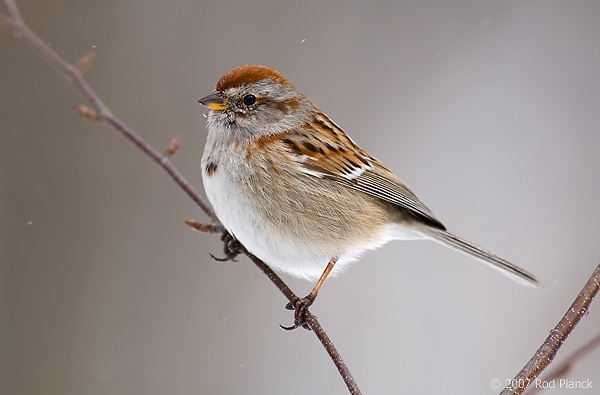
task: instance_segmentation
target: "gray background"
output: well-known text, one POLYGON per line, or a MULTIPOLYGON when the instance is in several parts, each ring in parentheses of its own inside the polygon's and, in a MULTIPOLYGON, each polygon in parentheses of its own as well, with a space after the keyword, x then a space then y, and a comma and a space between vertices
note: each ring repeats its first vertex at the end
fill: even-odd
MULTIPOLYGON (((366 255, 344 276, 328 281, 313 309, 350 367, 365 394, 493 394, 490 380, 511 378, 530 357, 568 307, 600 259, 600 129, 600 3, 596 1, 411 1, 397 2, 235 1, 47 1, 20 1, 29 24, 66 59, 73 61, 94 48, 98 58, 85 76, 116 114, 161 152, 174 135, 182 135, 183 145, 174 162, 193 185, 202 190, 199 162, 206 135, 204 110, 195 100, 211 92, 219 76, 237 66, 256 63, 276 68, 312 99, 364 148, 397 172, 452 231, 494 251, 533 272, 549 285, 546 292, 523 287, 469 258, 429 242, 396 242, 366 255)), ((23 44, 0 33, 0 331, 2 394, 345 394, 345 386, 315 336, 308 331, 283 332, 277 325, 292 322, 283 297, 245 257, 237 263, 215 263, 208 254, 221 252, 219 237, 196 234, 183 225, 186 219, 206 220, 204 214, 152 163, 109 129, 74 116, 71 105, 82 101, 71 87, 23 44)), ((599 331, 600 323, 598 300, 556 358, 560 361, 599 331)), ((600 388, 599 350, 577 366, 570 377, 575 380, 591 379, 600 388)), ((313 284, 284 277, 299 294, 306 294, 313 284)), ((591 393, 595 390, 552 390, 552 394, 591 393)))

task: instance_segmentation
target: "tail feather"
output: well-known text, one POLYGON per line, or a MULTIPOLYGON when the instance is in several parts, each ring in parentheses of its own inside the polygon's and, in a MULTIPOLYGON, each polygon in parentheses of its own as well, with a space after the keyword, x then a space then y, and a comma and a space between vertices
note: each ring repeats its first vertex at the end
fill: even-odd
POLYGON ((425 229, 419 229, 419 231, 429 238, 444 245, 466 254, 474 257, 496 269, 518 282, 525 285, 539 287, 543 288, 543 284, 534 276, 525 270, 516 266, 504 259, 490 252, 484 250, 463 239, 460 238, 444 230, 428 227, 425 229))

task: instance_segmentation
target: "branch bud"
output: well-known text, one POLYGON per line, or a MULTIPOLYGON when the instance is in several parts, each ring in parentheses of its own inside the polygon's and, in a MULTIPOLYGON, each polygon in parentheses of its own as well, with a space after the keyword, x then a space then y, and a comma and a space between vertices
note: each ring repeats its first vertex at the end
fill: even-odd
POLYGON ((181 144, 181 140, 180 136, 175 136, 169 143, 167 148, 164 153, 164 155, 168 158, 170 158, 174 157, 177 153, 179 149, 181 144))
POLYGON ((83 56, 78 60, 77 64, 77 68, 80 74, 84 74, 90 67, 95 57, 95 53, 92 51, 87 54, 83 56))
POLYGON ((73 108, 76 113, 88 120, 92 121, 96 121, 100 119, 100 117, 98 113, 94 110, 84 105, 77 104, 73 106, 73 108))
POLYGON ((204 233, 221 233, 222 229, 216 225, 210 224, 205 224, 198 222, 194 220, 189 220, 185 222, 188 226, 194 230, 204 233))

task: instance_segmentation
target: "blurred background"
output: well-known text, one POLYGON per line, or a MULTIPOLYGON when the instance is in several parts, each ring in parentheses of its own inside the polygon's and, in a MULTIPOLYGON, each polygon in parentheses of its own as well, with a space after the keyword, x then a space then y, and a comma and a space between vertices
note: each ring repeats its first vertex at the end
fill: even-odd
MULTIPOLYGON (((326 1, 148 1, 39 0, 18 2, 30 27, 71 63, 93 49, 97 56, 86 77, 112 111, 161 152, 173 136, 181 135, 182 147, 173 162, 198 190, 202 190, 200 159, 206 135, 205 109, 195 101, 212 91, 221 74, 244 64, 262 64, 278 70, 371 153, 405 180, 451 231, 501 255, 539 276, 548 285, 547 292, 520 286, 482 264, 432 242, 396 242, 364 256, 346 275, 327 281, 313 310, 342 354, 364 394, 411 393, 495 394, 489 382, 513 378, 562 316, 600 260, 600 23, 599 1, 326 1)), ((293 322, 283 297, 245 257, 224 264, 212 261, 208 253, 221 254, 219 236, 194 233, 183 222, 207 218, 159 168, 111 130, 75 115, 71 105, 84 102, 69 84, 20 41, 0 33, 0 365, 2 394, 346 394, 346 387, 316 337, 308 331, 285 332, 278 327, 293 322)), ((559 353, 557 363, 598 333, 600 326, 600 301, 596 301, 559 353)), ((569 377, 600 385, 600 349, 577 365, 569 377)), ((283 276, 299 295, 307 294, 313 284, 283 276)), ((553 390, 552 394, 593 393, 589 390, 553 390)))

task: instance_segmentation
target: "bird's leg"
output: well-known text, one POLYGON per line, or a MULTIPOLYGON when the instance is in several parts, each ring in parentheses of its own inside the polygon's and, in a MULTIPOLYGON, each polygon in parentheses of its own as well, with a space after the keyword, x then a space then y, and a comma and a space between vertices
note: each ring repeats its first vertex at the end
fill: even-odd
POLYGON ((301 326, 306 329, 311 330, 305 320, 305 313, 307 309, 315 300, 321 287, 331 272, 338 259, 337 257, 333 257, 328 263, 323 273, 310 293, 305 298, 298 298, 290 302, 286 305, 286 309, 295 311, 294 316, 294 324, 288 327, 282 326, 281 327, 286 330, 292 330, 301 326))

